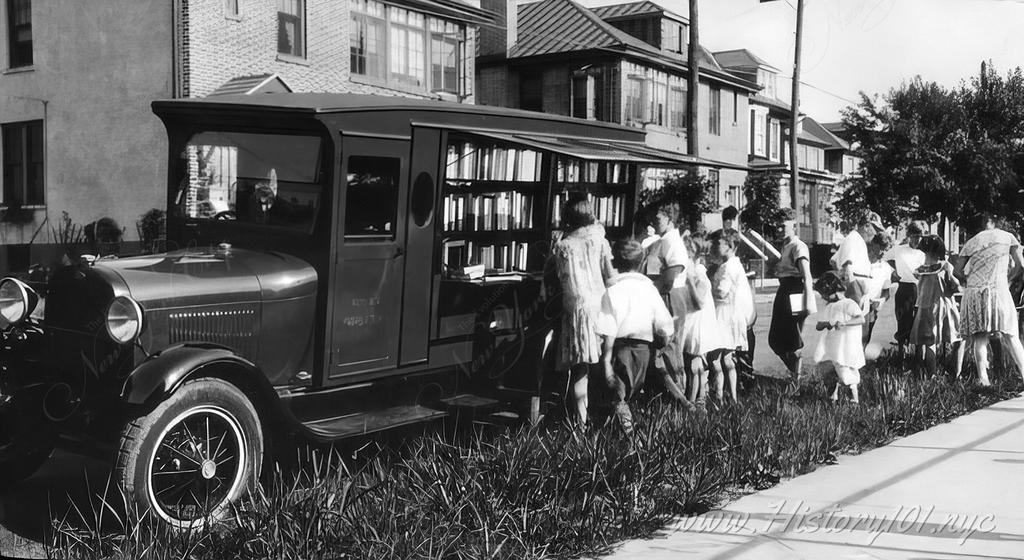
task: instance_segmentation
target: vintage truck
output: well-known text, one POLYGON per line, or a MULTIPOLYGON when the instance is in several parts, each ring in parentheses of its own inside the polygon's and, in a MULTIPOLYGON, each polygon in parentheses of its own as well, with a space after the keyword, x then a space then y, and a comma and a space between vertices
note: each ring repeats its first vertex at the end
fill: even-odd
POLYGON ((640 165, 672 165, 671 161, 644 146, 642 131, 615 125, 520 111, 432 101, 347 94, 263 94, 157 101, 152 108, 165 125, 168 139, 167 251, 155 254, 77 262, 56 272, 40 294, 13 276, 0 281, 0 485, 28 478, 59 445, 111 455, 116 480, 141 510, 174 527, 194 527, 217 519, 256 482, 277 437, 286 436, 320 443, 442 416, 462 407, 519 401, 537 396, 541 353, 556 312, 539 279, 561 202, 568 196, 590 196, 611 236, 630 234, 640 165), (32 315, 42 296, 46 300, 42 319, 32 315))

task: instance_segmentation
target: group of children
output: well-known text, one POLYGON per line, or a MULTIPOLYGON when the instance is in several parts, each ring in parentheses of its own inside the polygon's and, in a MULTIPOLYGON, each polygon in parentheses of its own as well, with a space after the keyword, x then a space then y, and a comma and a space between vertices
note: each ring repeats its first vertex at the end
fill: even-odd
POLYGON ((645 250, 640 242, 630 239, 617 241, 612 250, 613 264, 619 275, 609 280, 606 302, 598 322, 598 332, 605 340, 602 362, 606 381, 612 391, 616 414, 627 428, 632 422, 627 402, 642 385, 649 369, 669 369, 660 376, 678 383, 685 402, 691 407, 703 407, 709 392, 709 369, 714 374, 715 396, 738 400, 735 352, 747 350, 747 333, 754 320, 753 294, 743 267, 735 253, 740 239, 736 232, 724 231, 716 235, 713 246, 699 233, 679 235, 675 225, 679 208, 667 204, 657 212, 655 220, 660 238, 645 250))
MULTIPOLYGON (((880 305, 889 297, 892 284, 901 280, 893 267, 883 260, 891 244, 891 238, 886 233, 879 233, 868 243, 868 253, 871 260, 871 275, 862 282, 851 281, 836 273, 826 273, 814 285, 827 304, 815 329, 828 331, 820 339, 814 355, 815 361, 834 370, 836 382, 830 395, 833 400, 838 400, 840 383, 848 388, 853 402, 859 402, 858 387, 860 380, 859 369, 866 363, 864 351, 870 341, 880 305)), ((955 298, 961 286, 947 257, 946 246, 938 236, 928 235, 906 241, 922 253, 923 263, 911 271, 917 287, 906 343, 916 347, 918 367, 923 373, 937 372, 938 358, 949 344, 956 350, 954 374, 960 376, 963 360, 964 348, 959 335, 960 317, 955 298)))
MULTIPOLYGON (((607 342, 603 359, 605 379, 613 390, 616 413, 628 428, 631 418, 626 402, 642 384, 653 353, 674 353, 665 360, 669 366, 682 366, 688 401, 702 407, 708 394, 708 368, 713 374, 716 397, 737 400, 736 368, 733 355, 747 347, 747 330, 753 319, 753 296, 743 268, 735 253, 739 237, 727 232, 718 236, 712 248, 699 233, 683 235, 690 261, 670 290, 681 292, 679 297, 662 298, 653 281, 639 272, 648 258, 640 243, 629 239, 617 242, 613 247, 614 265, 619 274, 608 290, 607 322, 601 331, 607 342), (713 266, 710 274, 705 259, 713 266)), ((831 370, 833 400, 838 400, 841 386, 846 387, 854 404, 859 402, 860 369, 866 364, 865 351, 881 304, 889 297, 895 270, 883 260, 892 240, 882 232, 869 242, 869 255, 872 261, 870 278, 852 281, 836 272, 825 273, 813 286, 826 303, 816 322, 816 330, 823 331, 813 355, 823 370, 831 370)), ((918 347, 922 369, 934 373, 938 356, 949 342, 957 349, 957 376, 964 351, 958 334, 959 316, 954 296, 960 290, 941 238, 926 235, 918 245, 926 260, 914 272, 918 285, 915 317, 908 341, 918 347)))
MULTIPOLYGON (((651 244, 625 238, 610 246, 586 201, 576 201, 566 207, 567 220, 574 225, 554 247, 552 259, 563 293, 562 323, 559 332, 559 369, 570 371, 570 382, 581 422, 588 421, 587 381, 591 364, 600 363, 617 415, 628 430, 632 419, 627 402, 640 391, 650 371, 672 397, 691 408, 703 408, 710 392, 719 400, 738 401, 736 354, 749 351, 748 340, 756 315, 752 289, 736 251, 742 238, 736 229, 725 228, 708 236, 678 231, 679 207, 674 203, 663 203, 651 218, 657 236, 651 244)), ((891 295, 893 282, 915 281, 914 315, 906 341, 918 347, 920 368, 934 373, 939 356, 948 343, 957 349, 956 374, 960 373, 963 351, 959 333, 960 318, 954 296, 960 288, 940 237, 913 235, 898 249, 920 252, 921 260, 899 260, 899 270, 889 265, 892 242, 879 223, 850 234, 860 245, 856 274, 848 259, 836 264, 838 270, 824 274, 812 285, 827 304, 817 315, 816 329, 822 332, 813 359, 835 380, 830 397, 838 401, 841 385, 848 388, 852 402, 859 402, 860 372, 880 305, 891 295)), ((813 306, 805 300, 803 308, 789 310, 802 321, 813 306)), ((803 298, 811 298, 809 286, 803 298)))

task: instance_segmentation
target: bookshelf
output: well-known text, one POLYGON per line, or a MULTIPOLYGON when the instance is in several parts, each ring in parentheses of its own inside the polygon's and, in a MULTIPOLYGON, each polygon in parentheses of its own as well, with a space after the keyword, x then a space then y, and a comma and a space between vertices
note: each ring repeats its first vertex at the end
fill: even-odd
POLYGON ((561 208, 568 200, 580 197, 590 200, 599 222, 603 223, 611 238, 628 235, 635 206, 636 190, 636 170, 633 164, 611 161, 594 161, 571 157, 526 145, 507 142, 485 136, 452 131, 448 133, 443 154, 445 173, 441 198, 438 235, 441 272, 446 278, 490 280, 517 275, 535 275, 542 271, 552 237, 561 227, 561 208))

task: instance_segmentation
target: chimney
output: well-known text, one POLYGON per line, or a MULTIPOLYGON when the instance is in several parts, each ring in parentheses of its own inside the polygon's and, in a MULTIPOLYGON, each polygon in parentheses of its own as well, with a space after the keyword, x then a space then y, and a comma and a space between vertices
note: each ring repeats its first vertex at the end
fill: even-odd
POLYGON ((498 56, 507 57, 512 48, 516 44, 517 36, 517 0, 480 0, 480 8, 495 13, 495 24, 502 27, 483 25, 479 27, 478 56, 498 56))

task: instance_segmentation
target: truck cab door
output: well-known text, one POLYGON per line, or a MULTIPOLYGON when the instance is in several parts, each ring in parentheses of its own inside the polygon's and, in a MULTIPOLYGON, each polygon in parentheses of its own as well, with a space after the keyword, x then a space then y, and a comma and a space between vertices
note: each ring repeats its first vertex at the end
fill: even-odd
POLYGON ((332 273, 333 308, 331 313, 328 384, 338 384, 350 375, 394 368, 398 363, 405 261, 408 187, 409 141, 342 135, 341 190, 336 208, 341 220, 336 258, 332 273))

